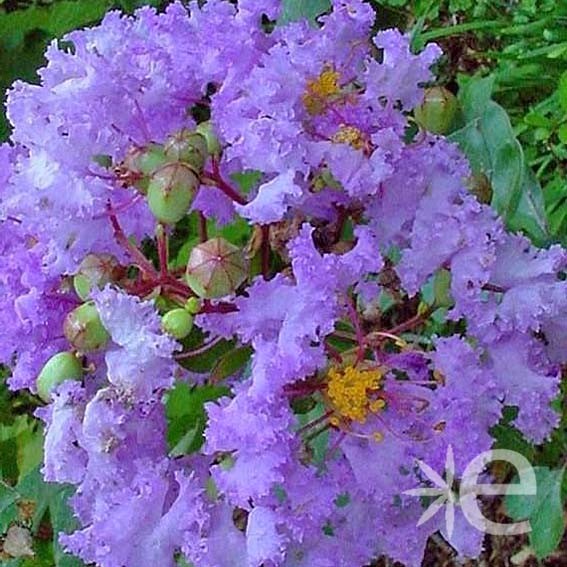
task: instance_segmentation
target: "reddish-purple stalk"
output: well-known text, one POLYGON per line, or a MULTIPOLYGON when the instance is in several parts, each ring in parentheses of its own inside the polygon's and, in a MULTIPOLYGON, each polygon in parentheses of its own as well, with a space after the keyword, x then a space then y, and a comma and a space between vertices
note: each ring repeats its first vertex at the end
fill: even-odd
POLYGON ((366 340, 363 331, 358 314, 353 301, 349 299, 347 302, 347 306, 348 312, 355 330, 356 337, 356 341, 358 344, 357 355, 356 359, 355 366, 364 359, 366 340))
POLYGON ((228 183, 224 180, 220 172, 218 161, 212 158, 212 171, 203 171, 203 181, 208 181, 210 182, 224 193, 230 198, 237 203, 243 205, 247 204, 247 200, 235 189, 228 183))
POLYGON ((201 243, 207 242, 208 238, 208 233, 207 220, 203 213, 199 211, 198 213, 199 223, 199 238, 201 243))
POLYGON ((168 266, 168 240, 167 229, 163 224, 159 224, 157 230, 156 236, 158 253, 160 269, 160 280, 165 281, 169 277, 168 266))
POLYGON ((238 308, 235 304, 227 302, 220 302, 216 304, 212 304, 210 301, 205 301, 199 313, 219 313, 224 314, 238 311, 238 308))
POLYGON ((193 357, 202 354, 212 348, 223 340, 223 337, 218 337, 206 343, 205 343, 200 347, 191 351, 189 351, 173 356, 177 360, 181 360, 193 357))
POLYGON ((328 410, 327 412, 298 429, 296 433, 300 435, 310 430, 320 424, 326 422, 327 419, 334 413, 333 410, 328 410))
POLYGON ((130 242, 123 230, 116 215, 112 212, 110 202, 108 202, 107 209, 109 212, 109 217, 113 230, 116 241, 124 248, 131 258, 134 264, 138 266, 143 273, 153 279, 157 278, 157 273, 153 265, 137 247, 130 242))

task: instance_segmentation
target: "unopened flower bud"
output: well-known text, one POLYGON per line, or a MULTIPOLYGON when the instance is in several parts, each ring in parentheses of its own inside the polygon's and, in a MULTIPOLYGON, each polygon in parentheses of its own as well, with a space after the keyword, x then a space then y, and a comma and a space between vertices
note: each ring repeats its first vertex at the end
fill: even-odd
POLYGON ((164 147, 167 159, 172 162, 182 162, 192 167, 198 174, 202 171, 208 156, 208 145, 205 136, 199 133, 184 129, 169 138, 164 147))
POLYGON ((148 203, 151 211, 158 221, 168 224, 175 224, 186 214, 199 187, 199 179, 188 165, 177 162, 165 165, 152 175, 148 188, 148 203))
POLYGON ((189 312, 182 308, 177 308, 165 314, 162 318, 162 327, 165 332, 177 339, 181 340, 188 336, 192 329, 193 325, 193 317, 189 312))
POLYGON ((242 250, 222 238, 217 237, 198 245, 192 250, 187 267, 186 276, 188 284, 197 295, 204 298, 218 298, 235 292, 245 280, 248 274, 246 261, 242 250))
POLYGON ((145 194, 147 190, 150 175, 164 165, 168 161, 164 153, 164 149, 161 145, 153 143, 145 147, 133 147, 127 153, 123 161, 117 169, 118 178, 127 186, 134 186, 141 192, 145 194))
POLYGON ((107 343, 109 336, 100 319, 98 312, 94 303, 90 302, 78 307, 68 314, 64 322, 64 333, 67 339, 75 349, 81 352, 89 352, 101 348, 107 343))
POLYGON ((200 311, 201 307, 201 302, 198 298, 194 297, 190 297, 187 301, 184 307, 190 314, 196 314, 200 311))
POLYGON ((456 116, 458 108, 458 103, 455 95, 443 87, 437 86, 431 88, 425 89, 425 95, 423 103, 415 109, 415 119, 425 130, 437 134, 445 134, 449 132, 456 116))
POLYGON ((81 263, 76 274, 73 279, 74 289, 81 300, 86 301, 89 297, 91 292, 94 288, 98 288, 102 289, 105 285, 117 279, 119 275, 119 264, 114 256, 107 254, 88 254, 81 263))
POLYGON ((150 175, 162 166, 168 161, 163 146, 155 143, 152 143, 147 146, 141 148, 135 147, 129 150, 124 160, 123 165, 130 171, 144 175, 150 175))
POLYGON ((55 355, 49 359, 40 372, 36 381, 36 386, 39 397, 46 402, 50 401, 51 392, 59 385, 66 380, 81 380, 83 373, 82 365, 76 356, 70 352, 62 352, 55 355))
POLYGON ((207 145, 207 149, 209 154, 215 156, 219 156, 222 149, 219 140, 215 134, 213 127, 210 121, 206 121, 199 124, 196 129, 196 132, 200 134, 205 138, 207 145))

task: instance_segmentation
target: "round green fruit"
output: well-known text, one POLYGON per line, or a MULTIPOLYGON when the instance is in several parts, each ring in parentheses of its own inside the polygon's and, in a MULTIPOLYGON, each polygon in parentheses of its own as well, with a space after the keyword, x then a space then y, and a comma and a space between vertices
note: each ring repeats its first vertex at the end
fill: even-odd
POLYGON ((78 307, 69 313, 64 322, 64 333, 67 339, 74 348, 81 352, 89 352, 97 350, 105 346, 109 339, 109 335, 102 323, 95 305, 91 301, 78 307))
POLYGON ((148 187, 147 195, 149 207, 155 218, 160 222, 167 224, 175 224, 185 216, 199 187, 199 179, 188 165, 181 163, 170 163, 156 171, 150 181, 148 187))
POLYGON ((424 101, 420 106, 415 109, 415 118, 419 125, 428 131, 437 134, 445 134, 449 132, 454 121, 458 110, 458 103, 457 99, 453 93, 443 87, 438 86, 425 89, 424 101))
POLYGON ((107 284, 117 279, 119 270, 119 264, 115 257, 109 254, 88 254, 81 263, 76 274, 73 279, 74 288, 78 296, 85 302, 89 297, 92 289, 97 288, 101 289, 107 284))
POLYGON ((218 156, 220 155, 222 149, 219 141, 217 137, 214 132, 213 127, 210 121, 206 121, 199 124, 196 129, 196 132, 202 135, 206 139, 208 153, 211 155, 218 156))
POLYGON ((184 308, 188 312, 193 315, 197 314, 200 311, 201 307, 201 302, 198 298, 194 297, 190 297, 187 301, 184 308))
POLYGON ((216 237, 196 246, 191 252, 186 272, 186 279, 188 284, 197 295, 203 298, 219 298, 235 292, 248 276, 248 266, 242 250, 222 238, 216 237))
POLYGON ((181 340, 188 336, 192 329, 193 325, 193 317, 189 312, 182 308, 177 308, 165 314, 162 318, 162 327, 165 332, 177 339, 181 340))
POLYGON ((46 402, 50 401, 51 394, 54 389, 63 382, 67 380, 81 380, 83 373, 82 365, 76 356, 70 352, 62 352, 55 355, 49 359, 40 372, 37 378, 36 383, 37 392, 40 398, 46 402))
POLYGON ((182 162, 190 166, 198 173, 202 171, 208 156, 208 146, 206 137, 200 133, 184 129, 169 138, 164 147, 166 156, 170 162, 182 162))
POLYGON ((126 169, 133 173, 148 176, 168 162, 165 154, 164 147, 158 144, 152 143, 145 147, 135 147, 128 151, 123 164, 126 169))

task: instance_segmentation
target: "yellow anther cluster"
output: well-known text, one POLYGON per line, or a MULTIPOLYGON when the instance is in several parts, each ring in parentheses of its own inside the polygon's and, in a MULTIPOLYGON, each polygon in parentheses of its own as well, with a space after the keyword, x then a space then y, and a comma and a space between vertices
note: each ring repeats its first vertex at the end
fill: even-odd
POLYGON ((343 369, 337 368, 331 368, 328 373, 327 395, 336 413, 330 420, 333 425, 338 425, 341 419, 365 423, 369 413, 376 413, 385 407, 384 399, 372 399, 371 395, 379 390, 384 373, 382 369, 363 370, 350 366, 343 369))
POLYGON ((365 146, 365 140, 364 135, 359 129, 355 127, 342 124, 336 133, 332 136, 332 141, 336 143, 342 143, 351 145, 354 149, 363 149, 365 146))
POLYGON ((331 69, 326 69, 315 79, 308 82, 306 90, 303 96, 303 102, 308 112, 313 115, 320 114, 324 109, 329 98, 340 93, 339 78, 339 73, 331 69))

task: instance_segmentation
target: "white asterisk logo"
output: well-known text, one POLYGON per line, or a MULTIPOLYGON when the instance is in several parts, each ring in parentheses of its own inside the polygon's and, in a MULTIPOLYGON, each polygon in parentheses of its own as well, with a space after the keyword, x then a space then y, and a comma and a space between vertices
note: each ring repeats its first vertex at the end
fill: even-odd
POLYGON ((445 466, 445 480, 424 461, 417 460, 419 467, 424 474, 435 486, 433 487, 423 487, 407 490, 403 492, 405 494, 422 497, 422 496, 435 498, 422 515, 419 520, 417 526, 420 526, 428 521, 445 507, 445 519, 448 538, 451 539, 454 528, 456 495, 453 490, 453 486, 455 475, 455 467, 453 450, 450 444, 447 450, 445 466))
POLYGON ((450 444, 447 449, 444 479, 424 461, 417 460, 420 470, 434 485, 433 487, 423 487, 407 490, 402 493, 414 496, 435 498, 420 517, 417 526, 424 524, 445 506, 446 535, 450 542, 454 530, 455 520, 455 507, 458 500, 461 513, 469 523, 479 531, 493 535, 519 535, 531 532, 529 521, 506 523, 493 522, 484 517, 478 503, 478 496, 494 496, 508 494, 531 496, 537 494, 537 481, 533 467, 523 455, 507 449, 494 449, 481 453, 471 460, 463 472, 457 492, 453 487, 455 476, 455 466, 453 449, 450 444), (485 469, 488 463, 494 461, 501 461, 509 463, 517 469, 519 481, 511 484, 478 484, 479 478, 485 469))

